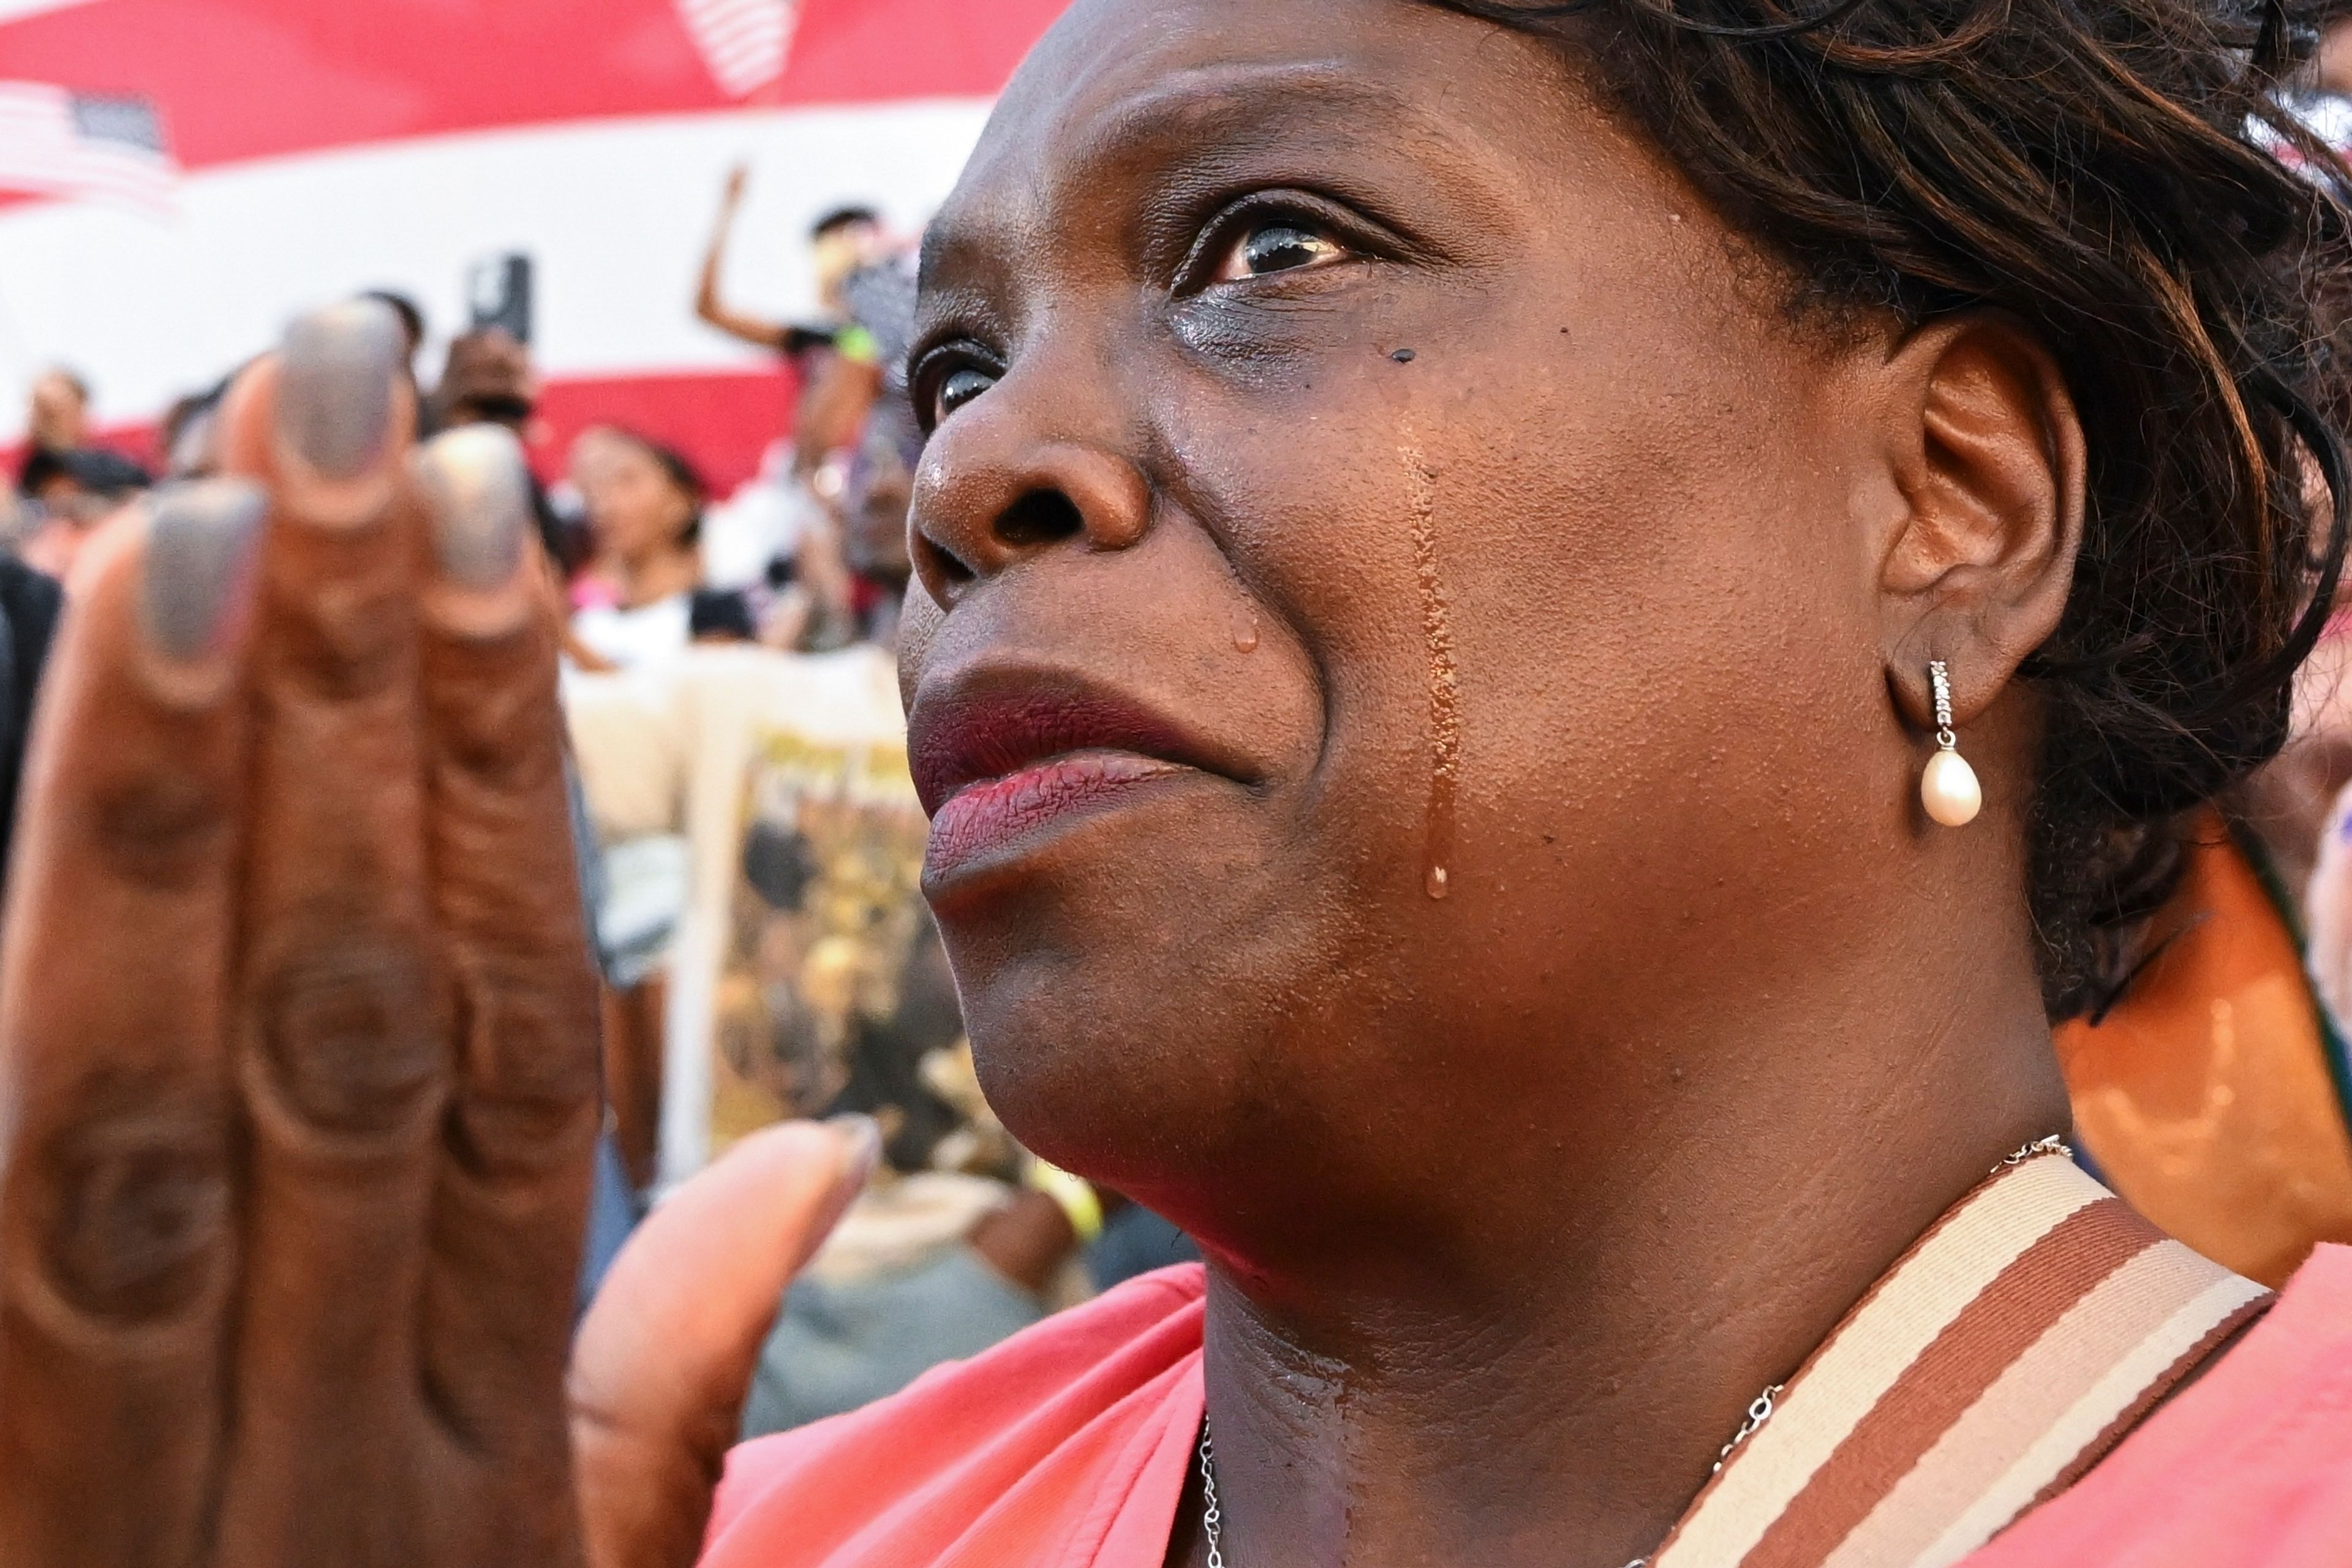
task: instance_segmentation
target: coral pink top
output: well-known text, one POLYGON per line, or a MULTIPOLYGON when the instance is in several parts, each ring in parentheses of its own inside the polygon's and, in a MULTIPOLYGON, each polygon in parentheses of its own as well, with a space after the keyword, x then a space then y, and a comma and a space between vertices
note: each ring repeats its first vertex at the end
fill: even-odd
POLYGON ((2340 1568, 2352 1562, 2352 1247, 2322 1247, 2294 1277, 2264 1319, 2204 1377, 2156 1414, 2083 1481, 2024 1519, 1969 1561, 1968 1568, 2038 1568, 2056 1564, 2142 1568, 2340 1568))
MULTIPOLYGON (((970 1362, 939 1368, 898 1395, 853 1414, 738 1448, 722 1486, 703 1564, 712 1568, 1161 1568, 1203 1416, 1202 1270, 1187 1267, 1147 1277, 1044 1323, 970 1362)), ((2210 1373, 2151 1418, 2081 1482, 2030 1514, 1969 1561, 1969 1568, 2342 1568, 2352 1560, 2352 1248, 2322 1247, 2268 1314, 2210 1373)))
POLYGON ((1076 1310, 1055 1316, 969 1362, 937 1368, 899 1394, 858 1411, 739 1447, 730 1461, 702 1563, 707 1568, 1161 1568, 1202 1419, 1202 1269, 1188 1265, 1136 1279, 1076 1310))

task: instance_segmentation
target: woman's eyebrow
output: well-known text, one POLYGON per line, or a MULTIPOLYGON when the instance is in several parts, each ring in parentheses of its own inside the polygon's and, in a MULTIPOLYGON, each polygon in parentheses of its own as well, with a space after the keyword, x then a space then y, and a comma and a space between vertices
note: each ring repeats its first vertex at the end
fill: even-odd
MULTIPOLYGON (((1319 151, 1361 153, 1368 148, 1411 147, 1424 163, 1431 149, 1454 150, 1466 171, 1488 154, 1463 125, 1360 73, 1323 60, 1217 64, 1159 76, 1128 92, 1088 104, 1083 87, 1042 118, 1056 151, 1029 172, 1037 177, 1007 179, 1001 165, 980 183, 983 196, 953 198, 927 232, 921 252, 925 286, 966 273, 967 263, 1003 253, 1000 240, 1036 231, 1045 215, 1084 213, 1108 200, 1124 201, 1137 187, 1266 154, 1282 142, 1301 142, 1319 151)), ((1454 183, 1431 169, 1423 171, 1442 185, 1454 183)))

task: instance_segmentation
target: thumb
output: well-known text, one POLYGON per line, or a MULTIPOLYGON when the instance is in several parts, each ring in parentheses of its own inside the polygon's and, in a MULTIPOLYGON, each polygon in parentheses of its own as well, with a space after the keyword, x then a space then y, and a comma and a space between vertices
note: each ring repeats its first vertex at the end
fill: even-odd
POLYGON ((803 1122, 774 1127, 744 1140, 650 1214, 614 1265, 575 1342, 570 1381, 572 1441, 591 1568, 687 1568, 699 1553, 715 1487, 734 1438, 756 1360, 785 1288, 860 1190, 879 1155, 880 1132, 869 1118, 855 1117, 823 1126, 803 1122))

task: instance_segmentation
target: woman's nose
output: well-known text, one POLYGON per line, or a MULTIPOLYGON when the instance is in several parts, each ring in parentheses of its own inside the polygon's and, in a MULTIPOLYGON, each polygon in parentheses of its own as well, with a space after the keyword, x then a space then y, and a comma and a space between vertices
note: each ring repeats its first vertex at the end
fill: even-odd
POLYGON ((909 519, 914 567, 928 594, 944 609, 969 587, 1033 555, 1065 544, 1092 551, 1117 551, 1134 545, 1148 529, 1151 505, 1150 486, 1132 460, 1090 442, 1025 437, 1010 416, 989 417, 984 398, 933 437, 917 481, 909 519))

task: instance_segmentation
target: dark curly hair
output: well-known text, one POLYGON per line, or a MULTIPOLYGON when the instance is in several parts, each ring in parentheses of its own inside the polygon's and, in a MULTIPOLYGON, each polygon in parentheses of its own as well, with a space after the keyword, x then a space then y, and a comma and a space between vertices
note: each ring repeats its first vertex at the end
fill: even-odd
POLYGON ((2294 670, 2317 641, 2336 594, 2351 502, 2343 431, 2351 403, 2344 168, 2275 99, 2313 31, 2352 3, 2292 13, 2277 0, 1840 0, 1797 14, 1772 0, 1423 0, 1562 41, 1731 220, 1792 267, 1801 305, 1891 311, 1914 323, 1964 308, 1998 307, 2024 321, 2060 359, 2086 426, 2090 505, 2073 591, 2059 629, 2021 672, 2042 699, 2048 724, 2032 825, 2032 902, 2046 1005, 2053 1021, 2100 1009, 2128 976, 2136 937, 2177 881, 2183 818, 2277 753, 2286 736, 2294 670), (2290 173, 2279 151, 2317 175, 2290 173))

